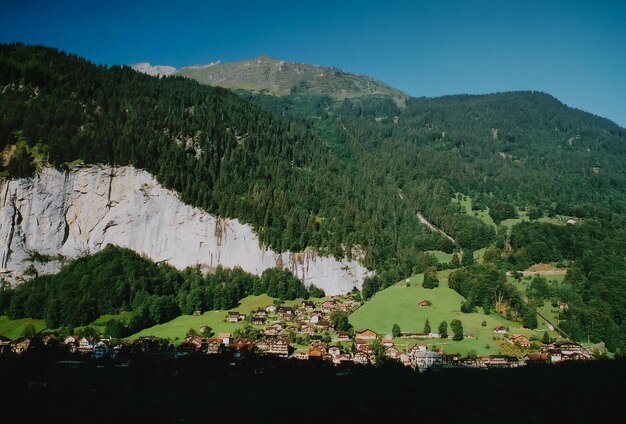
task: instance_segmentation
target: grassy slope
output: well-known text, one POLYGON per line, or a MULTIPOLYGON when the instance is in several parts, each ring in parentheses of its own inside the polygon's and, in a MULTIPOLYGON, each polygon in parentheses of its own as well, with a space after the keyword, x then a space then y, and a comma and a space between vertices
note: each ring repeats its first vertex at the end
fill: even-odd
POLYGON ((445 264, 446 263, 450 263, 452 260, 453 254, 450 254, 442 251, 436 250, 430 250, 432 251, 427 251, 427 252, 435 257, 439 263, 445 264))
POLYGON ((183 68, 177 71, 177 75, 194 79, 203 84, 217 85, 225 88, 249 90, 277 95, 287 95, 296 84, 302 81, 307 81, 310 86, 303 90, 310 94, 328 94, 337 99, 365 96, 369 95, 391 97, 403 104, 407 96, 400 91, 370 77, 343 72, 337 69, 299 63, 287 62, 265 56, 261 56, 255 59, 216 64, 206 67, 194 67, 183 68))
POLYGON ((46 325, 44 320, 40 320, 36 319, 26 318, 15 320, 9 320, 9 318, 5 316, 0 316, 0 335, 7 337, 14 340, 22 336, 24 329, 27 325, 32 324, 35 328, 37 332, 41 332, 42 330, 46 329, 46 325))
MULTIPOLYGON (((410 287, 403 281, 378 293, 350 316, 350 322, 356 328, 366 327, 383 334, 389 334, 394 323, 398 324, 403 332, 422 332, 426 318, 430 321, 432 331, 436 331, 440 322, 445 320, 449 324, 455 317, 462 321, 465 334, 471 333, 475 335, 475 339, 466 339, 460 342, 454 342, 450 339, 444 340, 424 340, 430 345, 438 345, 448 352, 457 352, 463 354, 473 350, 478 354, 497 354, 497 343, 493 338, 502 339, 502 336, 494 333, 493 328, 499 325, 509 326, 510 332, 541 337, 547 326, 541 321, 538 329, 533 331, 522 329, 520 323, 510 321, 494 313, 485 316, 482 312, 464 314, 459 311, 463 297, 447 286, 447 272, 440 272, 440 287, 430 290, 422 288, 423 275, 417 275, 410 278, 410 287), (420 307, 416 304, 422 299, 428 299, 434 304, 430 307, 420 307), (481 324, 483 319, 487 324, 484 328, 481 324)), ((413 344, 417 340, 397 339, 396 343, 402 347, 413 344)))
MULTIPOLYGON (((466 214, 477 217, 482 220, 485 224, 497 227, 493 220, 489 214, 489 208, 483 211, 473 211, 471 208, 472 204, 472 200, 470 196, 464 195, 464 199, 460 200, 453 198, 451 202, 457 203, 464 207, 466 214)), ((518 216, 518 218, 507 219, 502 221, 501 224, 511 229, 512 226, 520 222, 526 221, 530 221, 527 212, 516 208, 518 216)), ((555 217, 550 217, 544 216, 538 219, 537 222, 550 223, 556 225, 565 225, 567 220, 571 218, 563 215, 558 215, 555 217)), ((579 218, 573 217, 573 218, 579 220, 579 218)))
MULTIPOLYGON (((139 337, 148 335, 175 340, 182 340, 189 329, 192 328, 199 330, 201 326, 206 325, 210 326, 216 334, 220 332, 232 332, 243 325, 243 322, 235 323, 229 323, 224 321, 228 311, 208 311, 199 316, 182 315, 166 323, 157 325, 143 330, 128 337, 128 339, 135 339, 139 337)), ((247 314, 258 309, 260 307, 265 307, 272 304, 275 299, 265 294, 258 296, 249 296, 241 300, 238 306, 230 311, 236 311, 247 314)), ((298 299, 291 301, 285 301, 284 306, 297 306, 301 303, 302 299, 298 299)), ((320 301, 323 299, 314 299, 320 301)))

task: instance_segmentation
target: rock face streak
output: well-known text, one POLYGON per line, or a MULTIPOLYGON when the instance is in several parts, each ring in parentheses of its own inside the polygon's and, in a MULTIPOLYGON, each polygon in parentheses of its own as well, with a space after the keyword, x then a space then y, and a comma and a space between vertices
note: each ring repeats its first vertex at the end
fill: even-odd
POLYGON ((62 263, 58 259, 45 263, 32 261, 32 253, 69 258, 95 253, 110 244, 129 248, 157 262, 164 261, 180 269, 197 264, 208 270, 220 265, 229 268, 238 266, 246 271, 259 275, 266 269, 281 264, 300 278, 305 284, 320 287, 329 295, 344 293, 362 285, 363 280, 369 273, 358 261, 338 260, 332 257, 319 256, 313 251, 277 253, 263 246, 250 226, 231 219, 221 219, 183 203, 176 194, 162 187, 150 173, 130 167, 87 167, 65 173, 46 168, 31 179, 0 181, 0 276, 14 283, 32 265, 41 273, 57 271, 62 263))

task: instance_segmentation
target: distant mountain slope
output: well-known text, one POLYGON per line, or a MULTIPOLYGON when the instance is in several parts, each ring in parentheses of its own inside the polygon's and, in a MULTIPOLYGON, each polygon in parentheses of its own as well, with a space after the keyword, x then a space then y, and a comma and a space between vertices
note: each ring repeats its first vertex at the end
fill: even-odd
POLYGON ((139 72, 144 73, 148 75, 161 77, 166 76, 170 76, 175 74, 177 70, 173 66, 157 65, 154 66, 147 62, 141 62, 130 65, 131 68, 139 72))
POLYGON ((370 77, 342 71, 336 68, 313 65, 275 59, 262 55, 255 59, 224 63, 215 63, 204 65, 186 67, 179 70, 175 74, 194 79, 204 84, 228 88, 241 89, 278 95, 299 94, 305 94, 328 95, 336 99, 351 98, 368 96, 389 97, 402 104, 407 97, 404 93, 370 77))

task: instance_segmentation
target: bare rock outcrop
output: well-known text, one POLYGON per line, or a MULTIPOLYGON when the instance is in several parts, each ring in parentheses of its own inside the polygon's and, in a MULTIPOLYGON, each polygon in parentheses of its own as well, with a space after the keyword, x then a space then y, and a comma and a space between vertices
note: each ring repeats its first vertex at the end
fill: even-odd
POLYGON ((46 168, 31 179, 21 179, 0 181, 0 277, 16 283, 32 265, 40 273, 52 272, 60 268, 62 258, 72 258, 97 252, 109 244, 129 248, 157 262, 164 261, 178 268, 197 265, 209 270, 220 265, 230 268, 239 266, 246 271, 259 275, 266 269, 278 265, 289 269, 307 285, 315 285, 330 295, 348 292, 354 287, 361 287, 363 279, 370 273, 358 262, 318 255, 314 250, 278 253, 264 247, 251 227, 236 220, 219 218, 182 202, 177 194, 162 187, 150 173, 130 167, 104 167, 92 166, 64 172, 46 168), (50 260, 41 262, 41 256, 50 260))

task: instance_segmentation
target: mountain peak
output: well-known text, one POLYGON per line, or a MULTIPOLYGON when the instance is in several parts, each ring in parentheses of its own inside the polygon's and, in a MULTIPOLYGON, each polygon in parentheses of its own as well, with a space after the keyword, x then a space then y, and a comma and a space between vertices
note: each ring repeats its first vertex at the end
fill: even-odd
POLYGON ((148 62, 138 62, 130 65, 131 68, 139 72, 144 73, 148 75, 160 77, 173 75, 176 73, 177 69, 171 66, 161 65, 157 65, 153 66, 148 62))
POLYGON ((387 85, 382 82, 367 76, 346 72, 336 68, 302 63, 273 58, 265 53, 254 59, 223 63, 217 62, 207 65, 184 67, 175 74, 197 80, 203 84, 235 89, 242 89, 281 96, 295 94, 328 95, 336 99, 364 97, 386 97, 394 99, 398 103, 404 103, 407 97, 404 93, 387 85))

